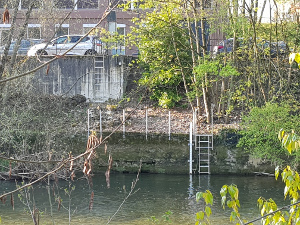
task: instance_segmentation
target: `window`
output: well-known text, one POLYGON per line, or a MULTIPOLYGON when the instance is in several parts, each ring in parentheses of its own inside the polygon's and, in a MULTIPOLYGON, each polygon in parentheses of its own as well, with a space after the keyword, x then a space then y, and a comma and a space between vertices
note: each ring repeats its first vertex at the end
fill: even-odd
POLYGON ((62 24, 61 26, 58 24, 56 24, 55 27, 56 36, 58 37, 64 35, 68 35, 69 33, 69 24, 62 24))
POLYGON ((78 0, 77 4, 77 8, 80 9, 97 9, 98 7, 98 0, 78 0))
MULTIPOLYGON (((28 9, 30 2, 30 0, 20 0, 20 3, 21 9, 28 9)), ((43 4, 43 2, 41 1, 34 1, 33 6, 34 9, 41 8, 42 8, 43 4)))
POLYGON ((1 44, 0 42, 1 47, 3 44, 4 46, 6 42, 10 31, 10 24, 0 24, 1 31, 0 36, 1 34, 0 38, 1 36, 0 40, 1 44))
POLYGON ((109 2, 111 7, 115 7, 117 4, 118 6, 116 7, 121 8, 124 8, 121 6, 127 3, 127 0, 110 0, 109 2))
POLYGON ((74 0, 54 0, 54 3, 55 7, 59 8, 60 9, 72 9, 74 6, 74 0))
POLYGON ((41 39, 41 24, 28 24, 27 31, 27 38, 37 39, 41 39))
POLYGON ((3 8, 13 9, 13 2, 11 1, 7 1, 9 2, 1 0, 0 1, 0 8, 1 8, 5 9, 3 8))
MULTIPOLYGON (((98 24, 83 24, 83 34, 85 34, 91 30, 91 29, 97 25, 98 24)), ((99 31, 99 30, 100 29, 96 28, 91 32, 90 31, 89 35, 97 35, 99 31)))
MULTIPOLYGON (((212 4, 212 0, 204 0, 204 8, 211 8, 212 4)), ((195 4, 196 2, 196 8, 200 7, 201 1, 203 0, 196 0, 195 4)))
POLYGON ((117 30, 118 36, 119 34, 122 38, 123 39, 119 41, 119 44, 123 46, 125 45, 125 31, 126 25, 122 24, 118 24, 117 26, 117 30))
POLYGON ((117 43, 116 42, 116 46, 113 50, 112 48, 112 54, 114 55, 118 54, 116 55, 125 55, 125 31, 126 25, 124 24, 117 24, 117 32, 119 36, 120 34, 120 37, 117 43))

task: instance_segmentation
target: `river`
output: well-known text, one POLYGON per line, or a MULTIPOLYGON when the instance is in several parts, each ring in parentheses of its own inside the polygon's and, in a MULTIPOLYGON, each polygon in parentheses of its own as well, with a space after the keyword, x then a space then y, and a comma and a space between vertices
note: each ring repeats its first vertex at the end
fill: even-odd
MULTIPOLYGON (((0 210, 1 224, 6 225, 14 224, 21 225, 33 224, 29 213, 28 200, 32 210, 33 202, 40 213, 40 225, 56 224, 60 225, 69 224, 69 210, 70 212, 71 224, 78 225, 83 225, 106 224, 112 216, 113 217, 109 224, 136 225, 155 224, 166 224, 185 225, 195 224, 195 213, 200 210, 203 204, 195 202, 195 194, 199 191, 203 192, 208 189, 214 194, 214 203, 212 207, 212 211, 211 224, 222 225, 230 224, 229 219, 230 213, 229 209, 222 210, 219 191, 224 184, 235 184, 239 187, 241 208, 240 211, 242 219, 250 220, 259 217, 259 212, 257 205, 257 199, 261 196, 267 199, 271 198, 277 202, 279 207, 289 203, 284 201, 283 195, 284 185, 280 180, 276 181, 274 177, 203 175, 192 175, 140 174, 139 179, 131 195, 129 195, 133 181, 136 179, 137 174, 129 174, 111 173, 110 188, 107 188, 104 174, 98 174, 93 176, 92 188, 94 192, 93 205, 92 210, 89 210, 91 188, 85 178, 79 179, 72 183, 65 181, 58 181, 58 189, 55 182, 52 182, 49 189, 45 183, 40 183, 29 190, 27 199, 24 192, 22 196, 14 195, 14 209, 13 211, 9 197, 4 204, 0 203, 0 210), (59 195, 62 199, 59 211, 58 204, 55 200, 59 195), (122 203, 128 194, 129 196, 123 204, 122 203), (69 187, 75 187, 71 192, 69 187), (69 198, 71 201, 69 207, 69 198), (170 222, 166 222, 168 218, 170 222), (171 215, 166 215, 170 212, 171 215)), ((16 187, 16 183, 11 181, 0 181, 0 189, 1 193, 11 191, 16 187)))

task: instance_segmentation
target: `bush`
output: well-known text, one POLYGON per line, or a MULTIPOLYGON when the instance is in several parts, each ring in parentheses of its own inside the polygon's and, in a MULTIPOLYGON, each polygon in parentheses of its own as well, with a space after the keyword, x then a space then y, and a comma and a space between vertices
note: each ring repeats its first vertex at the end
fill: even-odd
POLYGON ((254 107, 247 116, 243 116, 242 121, 242 125, 243 129, 240 131, 241 137, 239 140, 237 147, 242 147, 251 154, 255 157, 269 160, 276 164, 281 165, 286 165, 288 160, 290 165, 295 164, 299 161, 299 157, 296 152, 292 155, 288 155, 287 151, 283 149, 280 143, 278 142, 277 137, 278 130, 282 129, 289 131, 294 128, 297 128, 296 132, 300 133, 299 132, 299 115, 297 115, 297 107, 294 107, 289 104, 285 103, 280 104, 272 103, 268 103, 263 107, 254 107))

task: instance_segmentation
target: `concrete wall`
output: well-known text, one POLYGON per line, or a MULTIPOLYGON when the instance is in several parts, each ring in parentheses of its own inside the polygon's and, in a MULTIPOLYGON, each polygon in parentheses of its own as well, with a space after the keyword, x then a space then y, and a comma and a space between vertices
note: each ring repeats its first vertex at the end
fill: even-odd
MULTIPOLYGON (((121 133, 115 133, 109 140, 107 144, 107 151, 112 153, 113 161, 113 166, 111 170, 126 173, 137 172, 141 161, 142 161, 142 172, 147 173, 187 174, 189 174, 189 148, 188 143, 189 139, 189 135, 172 135, 171 140, 169 140, 167 135, 158 135, 152 134, 146 139, 144 133, 127 133, 124 139, 121 133)), ((275 166, 267 162, 264 163, 260 160, 254 161, 243 149, 235 147, 237 144, 232 142, 232 134, 228 135, 214 137, 215 143, 210 159, 211 165, 211 174, 254 174, 254 172, 261 172, 274 173, 275 166)), ((104 154, 104 146, 97 150, 98 157, 93 161, 94 165, 94 171, 100 172, 107 170, 108 154, 104 154)), ((194 149, 194 158, 193 168, 198 176, 197 163, 197 153, 194 149)), ((83 143, 86 139, 84 136, 83 143)), ((84 149, 84 143, 82 149, 84 149)))
MULTIPOLYGON (((103 102, 112 99, 118 99, 122 97, 126 87, 126 79, 130 71, 128 65, 133 57, 121 56, 112 57, 114 56, 68 56, 66 57, 60 58, 49 65, 35 72, 32 82, 34 91, 41 94, 72 96, 79 95, 84 95, 90 102, 103 102)), ((27 70, 32 69, 41 64, 36 58, 30 58, 23 67, 23 72, 27 70)), ((49 61, 49 57, 43 57, 41 61, 49 61)))

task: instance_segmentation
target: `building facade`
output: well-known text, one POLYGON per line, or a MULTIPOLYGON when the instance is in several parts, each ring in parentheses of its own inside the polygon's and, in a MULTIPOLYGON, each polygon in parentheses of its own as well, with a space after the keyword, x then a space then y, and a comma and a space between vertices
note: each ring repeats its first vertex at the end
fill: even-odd
MULTIPOLYGON (((30 0, 12 0, 4 1, 0 0, 0 12, 3 16, 5 9, 9 9, 9 21, 2 21, 0 25, 0 45, 4 44, 12 26, 12 22, 14 14, 14 8, 18 7, 18 11, 15 24, 16 24, 16 32, 23 27, 26 29, 25 36, 26 39, 42 39, 49 40, 53 37, 69 34, 85 34, 98 24, 104 14, 104 12, 113 8, 110 14, 102 21, 98 27, 91 32, 92 35, 96 35, 101 37, 100 30, 103 28, 108 31, 112 32, 116 32, 121 35, 125 35, 129 32, 132 25, 131 19, 138 16, 139 12, 132 6, 128 11, 124 12, 120 6, 128 1, 104 0, 35 0, 34 7, 29 18, 28 24, 24 26, 24 21, 30 0), (120 7, 114 7, 118 3, 120 7)), ((125 48, 125 41, 120 41, 112 51, 112 54, 127 55, 132 55, 137 54, 137 49, 133 47, 129 48, 125 48)))

